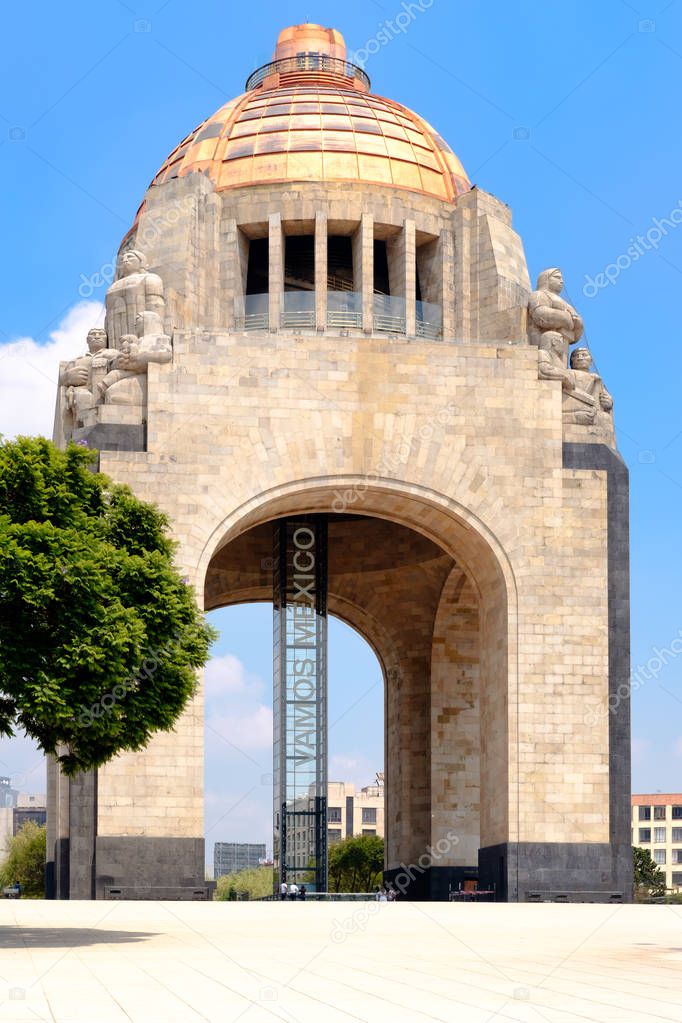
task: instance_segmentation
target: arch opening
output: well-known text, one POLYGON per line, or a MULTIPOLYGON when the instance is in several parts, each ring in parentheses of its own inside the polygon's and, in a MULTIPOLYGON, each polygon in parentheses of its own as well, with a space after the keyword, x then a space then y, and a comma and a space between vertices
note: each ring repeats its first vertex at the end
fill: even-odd
MULTIPOLYGON (((481 528, 448 510, 427 506, 426 501, 367 489, 357 499, 363 511, 339 511, 339 494, 345 502, 346 491, 310 492, 278 500, 245 514, 215 547, 205 573, 206 610, 245 600, 268 601, 272 594, 272 520, 288 514, 327 513, 329 532, 329 612, 354 627, 376 651, 384 676, 386 877, 396 877, 406 865, 421 864, 420 873, 409 880, 410 898, 447 898, 447 889, 479 874, 479 851, 510 841, 515 827, 510 793, 513 785, 513 707, 509 625, 508 577, 481 528)), ((501 869, 495 883, 504 884, 501 869)))

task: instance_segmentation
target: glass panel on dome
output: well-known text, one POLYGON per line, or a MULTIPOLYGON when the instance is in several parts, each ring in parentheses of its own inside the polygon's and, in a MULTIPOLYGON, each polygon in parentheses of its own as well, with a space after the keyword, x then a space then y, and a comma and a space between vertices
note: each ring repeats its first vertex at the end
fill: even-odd
POLYGON ((224 159, 229 160, 236 159, 247 156, 253 155, 255 148, 255 137, 247 140, 236 142, 229 142, 226 148, 224 159))
POLYGON ((383 134, 381 127, 376 121, 371 121, 365 118, 353 118, 353 127, 356 131, 379 135, 383 134))
POLYGON ((321 102, 321 109, 323 113, 329 113, 333 114, 339 112, 340 108, 345 112, 346 108, 345 103, 340 100, 336 102, 321 102))
POLYGON ((217 122, 207 125, 196 137, 194 142, 200 142, 220 135, 224 127, 223 123, 217 122))
POLYGON ((265 117, 261 123, 261 132, 287 131, 289 127, 289 117, 265 117))
POLYGON ((244 122, 239 122, 233 126, 229 136, 231 139, 235 139, 253 135, 258 131, 259 123, 261 122, 249 121, 244 122))
POLYGON ((376 136, 358 132, 355 136, 355 145, 358 152, 374 154, 385 156, 387 155, 387 140, 380 136, 376 136))
POLYGON ((323 115, 321 121, 322 127, 326 129, 337 130, 351 130, 352 126, 351 120, 348 116, 336 115, 337 116, 327 115, 323 115))
POLYGON ((323 149, 328 150, 346 152, 355 148, 354 136, 352 132, 330 132, 328 131, 323 134, 323 149))
POLYGON ((270 117, 286 115, 290 114, 292 109, 292 104, 271 103, 273 104, 267 106, 265 112, 265 116, 270 117))
POLYGON ((263 134, 257 137, 255 151, 257 154, 281 152, 286 151, 288 147, 289 137, 287 133, 281 132, 269 134, 263 134))
POLYGON ((323 148, 323 137, 321 131, 314 132, 310 131, 299 131, 290 133, 289 140, 289 152, 312 151, 321 151, 323 148))
POLYGON ((418 163, 423 166, 436 171, 440 171, 440 166, 435 156, 432 151, 420 147, 414 146, 414 153, 418 163))
POLYGON ((389 137, 385 139, 385 142, 389 156, 398 159, 406 160, 412 162, 414 161, 414 153, 412 147, 406 142, 395 139, 389 137))
POLYGON ((296 114, 310 113, 319 114, 319 103, 315 103, 307 101, 295 103, 293 109, 296 114))
POLYGON ((305 115, 293 114, 290 120, 290 130, 311 129, 319 129, 321 125, 320 115, 303 114, 305 115))
POLYGON ((402 140, 407 140, 407 133, 405 129, 398 124, 394 124, 386 122, 382 122, 382 131, 385 136, 402 140))
POLYGON ((419 132, 412 129, 407 129, 407 135, 409 140, 414 144, 418 146, 420 145, 423 146, 425 141, 424 135, 419 132))

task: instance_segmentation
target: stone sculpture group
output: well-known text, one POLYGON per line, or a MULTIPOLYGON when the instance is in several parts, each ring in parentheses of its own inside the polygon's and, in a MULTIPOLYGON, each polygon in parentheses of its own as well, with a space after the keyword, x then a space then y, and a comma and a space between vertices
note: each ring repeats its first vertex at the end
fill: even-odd
POLYGON ((528 305, 528 339, 538 347, 538 370, 540 378, 562 381, 562 416, 565 426, 591 426, 607 439, 613 437, 612 399, 599 375, 591 371, 592 357, 586 347, 576 347, 569 356, 570 345, 577 344, 583 333, 583 322, 577 311, 560 295, 563 288, 563 278, 559 268, 548 268, 539 275, 535 292, 531 294, 528 305))
POLYGON ((147 370, 150 363, 168 364, 172 357, 171 338, 164 332, 163 317, 165 305, 162 278, 148 270, 144 254, 138 250, 128 249, 120 255, 117 266, 117 276, 107 292, 105 302, 105 326, 92 328, 87 335, 88 352, 62 366, 59 383, 64 389, 62 408, 66 435, 73 435, 74 430, 95 424, 98 408, 105 405, 120 405, 139 410, 141 422, 144 418, 147 401, 147 370))

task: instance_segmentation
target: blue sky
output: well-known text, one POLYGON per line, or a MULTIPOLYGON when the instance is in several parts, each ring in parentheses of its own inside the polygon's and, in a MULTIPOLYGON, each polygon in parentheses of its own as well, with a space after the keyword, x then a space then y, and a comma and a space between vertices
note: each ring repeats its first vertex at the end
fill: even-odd
MULTIPOLYGON (((474 182, 510 204, 532 276, 548 264, 562 266, 569 296, 583 314, 596 363, 614 397, 620 448, 632 471, 633 666, 644 665, 681 634, 679 521, 682 487, 680 296, 682 289, 682 232, 675 221, 682 199, 682 137, 678 128, 682 66, 682 4, 677 0, 576 0, 558 5, 527 0, 482 3, 433 0, 409 5, 397 0, 236 4, 206 0, 70 2, 63 4, 13 5, 3 12, 5 43, 0 79, 0 180, 4 245, 0 254, 0 430, 50 431, 55 357, 81 338, 97 307, 78 303, 101 301, 104 291, 87 284, 111 259, 153 175, 180 138, 242 88, 248 72, 269 59, 279 28, 308 19, 340 28, 352 51, 367 47, 384 25, 410 9, 409 24, 367 60, 374 90, 415 108, 447 138, 474 182), (613 281, 602 288, 589 283, 605 272, 613 281)), ((639 688, 633 699, 634 790, 682 790, 682 658, 663 656, 663 669, 639 688)), ((239 660, 224 667, 249 714, 267 703, 270 676, 269 613, 264 609, 239 609, 219 614, 223 634, 218 653, 239 660)), ((331 751, 368 783, 380 765, 382 700, 379 685, 338 724, 331 751)), ((340 712, 379 678, 374 658, 341 626, 333 632, 332 699, 340 712)), ((209 788, 215 796, 215 819, 248 790, 246 770, 224 744, 226 760, 209 751, 209 788)), ((226 816, 211 838, 259 837, 229 832, 228 824, 268 834, 268 818, 256 825, 266 801, 257 790, 226 816)), ((30 749, 2 742, 0 760, 30 788, 40 785, 40 767, 30 773, 30 749)), ((216 701, 226 701, 226 684, 216 683, 216 701)), ((269 763, 269 754, 259 750, 253 761, 269 763)))

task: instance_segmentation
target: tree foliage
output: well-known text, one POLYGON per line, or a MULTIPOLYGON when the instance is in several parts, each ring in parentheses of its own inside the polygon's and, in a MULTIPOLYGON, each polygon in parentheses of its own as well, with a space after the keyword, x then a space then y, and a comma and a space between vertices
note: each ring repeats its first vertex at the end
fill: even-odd
POLYGON ((660 870, 654 861, 649 851, 639 847, 633 847, 634 871, 634 886, 639 893, 657 896, 665 894, 666 888, 665 875, 660 870))
POLYGON ((22 897, 44 897, 44 888, 46 849, 46 828, 31 821, 27 821, 10 840, 8 854, 5 860, 0 866, 0 889, 17 883, 21 884, 22 897))
POLYGON ((382 882, 384 859, 384 841, 380 836, 362 835, 347 838, 330 846, 328 857, 329 890, 335 892, 369 892, 382 882))
POLYGON ((256 868, 248 868, 238 872, 233 872, 222 876, 217 879, 216 892, 216 899, 222 901, 233 900, 238 898, 259 899, 273 894, 274 875, 272 867, 258 867, 256 868))
POLYGON ((170 730, 195 690, 195 670, 205 664, 214 633, 198 610, 192 589, 186 585, 173 563, 174 546, 168 536, 168 520, 155 506, 138 501, 129 489, 92 470, 93 453, 71 444, 64 452, 42 437, 0 443, 0 733, 9 736, 21 729, 49 753, 57 756, 67 775, 98 766, 123 750, 144 749, 155 730, 170 730))

